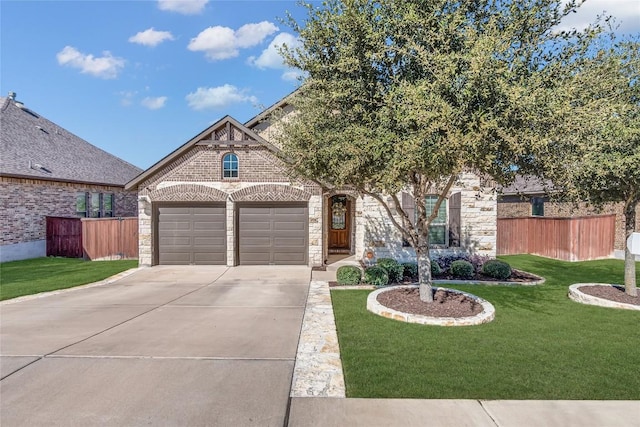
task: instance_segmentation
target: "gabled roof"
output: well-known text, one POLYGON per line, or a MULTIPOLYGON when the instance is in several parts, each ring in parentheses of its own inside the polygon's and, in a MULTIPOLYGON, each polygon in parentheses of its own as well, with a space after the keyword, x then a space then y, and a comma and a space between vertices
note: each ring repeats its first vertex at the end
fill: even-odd
POLYGON ((11 98, 0 97, 0 175, 24 178, 121 186, 139 173, 141 169, 123 160, 100 149, 20 104, 11 98))
POLYGON ((275 110, 286 107, 290 102, 291 98, 301 89, 299 88, 287 95, 263 111, 249 120, 244 124, 247 128, 252 129, 261 122, 269 117, 275 110))
POLYGON ((278 153, 279 149, 239 122, 231 116, 227 115, 192 138, 184 144, 166 156, 126 184, 125 189, 130 189, 135 187, 145 180, 152 176, 166 166, 192 148, 197 145, 217 145, 221 146, 246 145, 251 145, 255 144, 264 146, 274 153, 278 153))

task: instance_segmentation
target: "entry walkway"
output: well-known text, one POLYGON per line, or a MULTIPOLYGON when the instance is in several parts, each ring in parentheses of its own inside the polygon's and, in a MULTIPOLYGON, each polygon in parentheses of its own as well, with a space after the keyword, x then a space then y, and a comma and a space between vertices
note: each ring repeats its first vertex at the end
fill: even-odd
POLYGON ((143 269, 110 285, 85 288, 0 306, 1 326, 0 425, 5 426, 71 425, 158 425, 283 426, 286 417, 294 363, 310 278, 310 269, 306 267, 161 267, 143 269))

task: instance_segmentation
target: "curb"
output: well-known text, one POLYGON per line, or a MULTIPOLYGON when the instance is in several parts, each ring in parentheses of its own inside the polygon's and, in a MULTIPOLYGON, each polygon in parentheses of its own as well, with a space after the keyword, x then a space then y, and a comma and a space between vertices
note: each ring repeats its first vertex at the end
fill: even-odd
POLYGON ((134 267, 136 268, 129 269, 99 281, 91 283, 58 290, 43 292, 14 298, 2 301, 0 301, 0 306, 42 298, 74 291, 77 290, 106 285, 117 281, 147 267, 134 267))

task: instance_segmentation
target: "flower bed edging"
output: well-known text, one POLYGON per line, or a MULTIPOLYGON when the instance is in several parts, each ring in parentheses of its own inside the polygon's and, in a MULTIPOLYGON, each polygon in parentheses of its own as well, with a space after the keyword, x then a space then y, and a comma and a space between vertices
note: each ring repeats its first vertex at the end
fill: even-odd
POLYGON ((440 289, 451 292, 462 294, 474 300, 482 305, 482 312, 474 316, 461 318, 433 317, 401 312, 384 306, 377 301, 378 294, 400 288, 418 288, 418 285, 401 285, 381 288, 369 294, 367 300, 367 310, 383 317, 408 323, 413 323, 425 325, 448 326, 466 326, 477 325, 490 322, 495 318, 495 309, 493 305, 487 301, 472 294, 453 289, 445 288, 433 287, 434 291, 440 289))
POLYGON ((640 311, 640 306, 624 303, 609 300, 586 294, 580 291, 579 288, 583 286, 602 286, 615 287, 611 284, 597 283, 578 283, 570 286, 568 294, 569 298, 574 301, 579 303, 604 307, 611 308, 635 310, 640 311))

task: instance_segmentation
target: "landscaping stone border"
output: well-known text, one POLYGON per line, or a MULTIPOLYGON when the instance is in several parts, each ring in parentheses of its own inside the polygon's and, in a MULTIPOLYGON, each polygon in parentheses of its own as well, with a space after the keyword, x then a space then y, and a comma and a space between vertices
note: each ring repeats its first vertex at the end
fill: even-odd
POLYGON ((640 306, 619 302, 609 300, 586 294, 580 291, 579 288, 583 286, 602 286, 615 287, 611 284, 597 283, 578 283, 570 286, 568 294, 569 298, 574 301, 579 303, 610 308, 634 310, 640 311, 640 306))
POLYGON ((316 280, 311 280, 297 351, 290 397, 323 397, 344 398, 346 393, 336 328, 328 282, 316 280))
POLYGON ((454 289, 434 287, 434 291, 440 289, 451 292, 462 294, 472 299, 481 304, 483 308, 482 312, 474 316, 459 318, 433 317, 426 316, 401 312, 384 306, 377 301, 377 296, 381 293, 400 288, 419 288, 419 285, 400 285, 402 286, 385 287, 370 293, 367 299, 367 310, 384 317, 409 323, 415 323, 425 325, 448 326, 467 326, 478 325, 490 322, 495 318, 495 309, 493 305, 487 301, 475 295, 454 289))

